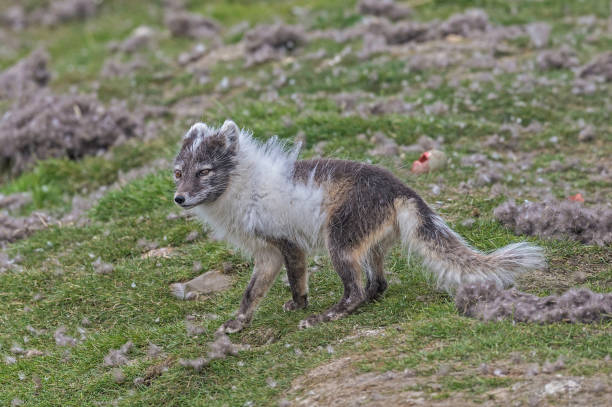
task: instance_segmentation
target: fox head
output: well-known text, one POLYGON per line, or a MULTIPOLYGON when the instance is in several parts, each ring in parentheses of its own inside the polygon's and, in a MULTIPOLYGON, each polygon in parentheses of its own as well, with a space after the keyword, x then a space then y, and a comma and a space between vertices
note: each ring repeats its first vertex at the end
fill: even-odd
POLYGON ((233 121, 227 120, 219 129, 213 128, 203 123, 194 124, 184 137, 181 149, 174 161, 174 179, 176 186, 174 200, 176 204, 186 209, 202 204, 214 202, 224 193, 229 184, 232 173, 235 167, 236 154, 238 149, 240 130, 233 121))

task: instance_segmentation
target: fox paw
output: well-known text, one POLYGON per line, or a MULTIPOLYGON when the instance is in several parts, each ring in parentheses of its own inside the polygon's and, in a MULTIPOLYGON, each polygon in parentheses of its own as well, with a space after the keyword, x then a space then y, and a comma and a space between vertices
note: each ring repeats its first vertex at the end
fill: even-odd
POLYGON ((293 300, 288 301, 283 305, 283 309, 286 311, 292 311, 306 308, 308 305, 308 301, 304 295, 304 298, 297 302, 293 300))
POLYGON ((235 333, 241 331, 244 327, 244 323, 238 320, 234 319, 226 321, 217 331, 219 333, 224 333, 228 334, 235 333))

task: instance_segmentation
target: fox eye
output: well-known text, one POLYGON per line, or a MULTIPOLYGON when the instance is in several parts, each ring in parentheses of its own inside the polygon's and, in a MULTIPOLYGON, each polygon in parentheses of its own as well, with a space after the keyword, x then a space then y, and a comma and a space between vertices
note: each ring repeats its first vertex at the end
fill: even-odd
POLYGON ((202 177, 207 175, 209 174, 211 170, 209 169, 204 169, 199 171, 198 171, 197 175, 198 177, 202 177))
POLYGON ((175 170, 174 173, 175 178, 179 179, 180 177, 181 179, 182 174, 183 173, 179 170, 175 170))

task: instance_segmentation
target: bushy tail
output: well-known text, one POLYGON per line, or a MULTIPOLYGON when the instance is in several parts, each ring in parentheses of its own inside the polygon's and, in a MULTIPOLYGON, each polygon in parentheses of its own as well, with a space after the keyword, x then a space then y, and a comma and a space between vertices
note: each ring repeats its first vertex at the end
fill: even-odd
POLYGON ((411 252, 416 252, 422 257, 425 265, 432 273, 436 279, 437 287, 452 293, 461 284, 483 281, 491 281, 500 287, 512 285, 517 275, 528 270, 547 267, 542 249, 526 242, 507 245, 490 253, 483 253, 471 247, 438 216, 425 206, 420 206, 418 211, 415 206, 407 206, 398 211, 398 224, 403 245, 411 252))

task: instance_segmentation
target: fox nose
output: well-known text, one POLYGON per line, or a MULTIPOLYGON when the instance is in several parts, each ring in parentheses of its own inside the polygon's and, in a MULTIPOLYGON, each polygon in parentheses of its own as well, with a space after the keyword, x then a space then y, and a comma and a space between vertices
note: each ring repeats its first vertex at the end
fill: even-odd
POLYGON ((180 205, 184 203, 185 201, 185 197, 182 195, 176 195, 174 199, 176 203, 180 205))

